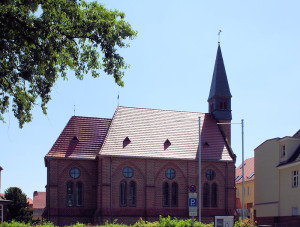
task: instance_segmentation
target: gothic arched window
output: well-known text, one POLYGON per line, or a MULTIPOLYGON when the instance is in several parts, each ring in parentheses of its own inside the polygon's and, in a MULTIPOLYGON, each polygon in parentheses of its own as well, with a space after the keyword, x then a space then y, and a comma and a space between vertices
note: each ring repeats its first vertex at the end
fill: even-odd
POLYGON ((203 187, 203 206, 205 207, 209 207, 209 184, 207 183, 205 183, 203 187))
POLYGON ((215 183, 213 183, 211 189, 211 203, 212 207, 217 207, 217 200, 218 196, 217 191, 217 184, 215 183))
POLYGON ((77 182, 76 185, 76 206, 82 206, 83 204, 83 184, 81 182, 77 182))
POLYGON ((169 206, 169 184, 166 182, 164 182, 163 185, 163 206, 169 206))
POLYGON ((127 205, 126 200, 126 183, 127 182, 123 181, 120 183, 120 206, 125 206, 127 205))
POLYGON ((133 181, 131 181, 129 185, 129 206, 136 206, 136 183, 133 181))
POLYGON ((67 189, 66 193, 67 195, 66 194, 67 200, 67 206, 72 206, 74 205, 74 201, 73 186, 73 182, 69 182, 68 181, 67 186, 66 190, 67 189))
POLYGON ((176 207, 178 206, 178 184, 175 182, 173 182, 172 185, 172 193, 171 206, 176 207))

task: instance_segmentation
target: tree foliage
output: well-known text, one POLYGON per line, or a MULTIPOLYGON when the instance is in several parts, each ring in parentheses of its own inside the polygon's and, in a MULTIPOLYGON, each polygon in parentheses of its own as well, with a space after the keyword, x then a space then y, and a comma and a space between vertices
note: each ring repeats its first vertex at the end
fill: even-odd
POLYGON ((19 120, 19 127, 22 128, 25 122, 30 122, 32 118, 31 110, 39 102, 44 114, 48 114, 46 105, 51 98, 50 93, 55 81, 60 77, 67 79, 67 70, 73 70, 78 79, 82 79, 89 71, 93 77, 99 77, 100 70, 113 77, 118 85, 125 86, 122 79, 125 70, 128 66, 122 56, 118 53, 118 49, 128 47, 128 39, 136 38, 137 32, 132 29, 130 24, 124 20, 125 14, 116 10, 110 10, 94 1, 88 3, 83 0, 0 0, 0 120, 4 121, 4 113, 8 111, 11 105, 15 117, 19 120))
POLYGON ((11 187, 5 190, 5 199, 7 200, 11 200, 11 201, 7 206, 7 217, 8 221, 12 221, 13 220, 21 222, 26 222, 26 223, 32 220, 32 212, 29 208, 29 203, 28 203, 26 194, 24 194, 20 188, 16 187, 11 187))

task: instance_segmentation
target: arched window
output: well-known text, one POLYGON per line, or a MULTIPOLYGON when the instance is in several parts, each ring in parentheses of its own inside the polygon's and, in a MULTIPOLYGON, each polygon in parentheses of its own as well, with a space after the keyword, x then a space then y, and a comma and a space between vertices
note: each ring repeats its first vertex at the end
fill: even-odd
POLYGON ((83 204, 83 184, 81 182, 77 182, 76 185, 76 206, 82 206, 83 204))
POLYGON ((203 187, 203 206, 205 207, 209 207, 209 184, 207 183, 205 183, 203 187))
POLYGON ((136 183, 133 181, 131 181, 129 185, 129 206, 136 206, 136 183))
POLYGON ((172 185, 172 195, 171 204, 173 207, 177 207, 178 205, 178 184, 175 182, 173 182, 172 185))
POLYGON ((221 101, 219 102, 220 108, 221 109, 223 109, 223 102, 221 101))
POLYGON ((123 181, 120 183, 120 206, 125 206, 127 205, 126 200, 126 183, 127 182, 123 181))
POLYGON ((163 185, 163 206, 169 206, 169 184, 166 182, 164 182, 163 185))
POLYGON ((218 199, 217 194, 217 184, 215 183, 213 183, 211 189, 212 187, 211 191, 212 189, 211 199, 211 203, 212 207, 217 207, 217 197, 218 199))
POLYGON ((224 109, 227 110, 227 101, 225 99, 224 104, 224 109))
POLYGON ((73 182, 68 182, 67 185, 67 189, 66 187, 67 191, 66 190, 67 197, 66 195, 67 199, 67 206, 72 206, 74 205, 74 201, 73 188, 73 182))

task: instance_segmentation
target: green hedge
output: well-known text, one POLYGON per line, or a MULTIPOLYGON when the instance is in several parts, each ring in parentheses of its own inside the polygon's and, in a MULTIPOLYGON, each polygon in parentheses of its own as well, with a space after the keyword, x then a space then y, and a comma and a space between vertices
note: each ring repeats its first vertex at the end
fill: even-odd
MULTIPOLYGON (((192 226, 192 221, 191 219, 181 220, 176 219, 178 218, 173 218, 173 219, 169 216, 165 218, 164 219, 161 215, 159 221, 153 222, 144 221, 142 218, 137 222, 133 225, 129 225, 132 227, 187 227, 192 226)), ((53 224, 54 223, 49 222, 45 222, 42 224, 27 224, 19 222, 11 221, 13 222, 5 222, 1 224, 0 223, 0 227, 34 227, 32 226, 39 227, 58 227, 53 224)), ((246 219, 243 223, 241 220, 235 223, 235 227, 256 227, 256 225, 251 223, 250 219, 246 219)), ((121 224, 117 224, 117 220, 115 220, 114 223, 108 223, 108 222, 101 226, 110 227, 130 227, 127 225, 121 224)), ((195 227, 212 227, 215 225, 212 223, 208 224, 204 224, 197 221, 195 221, 194 224, 195 227)), ((78 223, 76 224, 64 227, 89 227, 87 226, 101 227, 98 225, 89 225, 78 223)))

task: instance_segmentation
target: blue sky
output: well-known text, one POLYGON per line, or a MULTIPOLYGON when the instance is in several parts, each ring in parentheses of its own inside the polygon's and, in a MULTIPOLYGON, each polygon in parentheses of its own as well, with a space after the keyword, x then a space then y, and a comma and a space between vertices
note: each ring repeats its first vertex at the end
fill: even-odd
MULTIPOLYGON (((167 0, 163 1, 117 0, 100 1, 108 8, 125 12, 127 20, 138 33, 138 37, 131 42, 131 47, 120 51, 131 66, 126 72, 124 89, 114 84, 114 79, 104 74, 99 79, 94 79, 88 74, 82 82, 74 78, 74 74, 70 72, 68 81, 58 80, 52 91, 52 99, 48 105, 48 116, 43 115, 39 106, 33 110, 34 120, 20 129, 12 112, 5 114, 6 124, 0 123, 1 147, 0 166, 3 166, 1 192, 12 186, 18 186, 31 198, 35 190, 45 191, 46 179, 46 169, 44 163, 44 157, 50 149, 74 112, 74 104, 77 116, 112 117, 118 103, 117 98, 119 91, 120 97, 120 105, 125 106, 203 112, 209 111, 207 102, 218 42, 217 32, 221 29, 221 47, 232 96, 232 108, 233 122, 245 121, 245 159, 254 156, 253 150, 266 139, 293 135, 300 128, 299 119, 300 107, 299 103, 300 65, 299 1, 260 0, 244 1, 237 0, 219 1, 191 1, 167 0)), ((232 147, 237 156, 237 165, 241 164, 241 125, 232 125, 232 147)))

